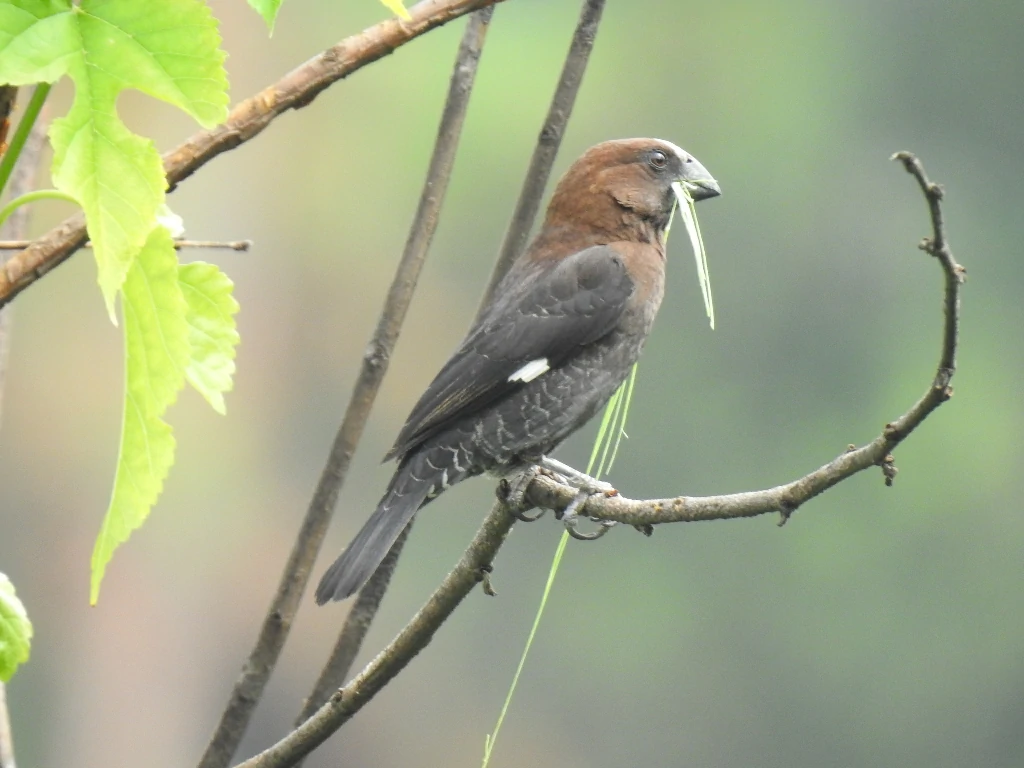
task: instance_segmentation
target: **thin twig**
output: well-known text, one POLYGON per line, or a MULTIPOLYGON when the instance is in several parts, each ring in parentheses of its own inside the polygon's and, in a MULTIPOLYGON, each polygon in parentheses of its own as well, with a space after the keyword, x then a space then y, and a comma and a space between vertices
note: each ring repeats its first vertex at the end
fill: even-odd
MULTIPOLYGON (((33 125, 22 147, 10 179, 9 190, 11 199, 23 195, 33 187, 45 140, 47 124, 43 114, 33 125)), ((15 768, 15 757, 12 732, 4 684, 0 681, 0 768, 15 768)), ((12 324, 12 307, 0 309, 0 406, 2 406, 12 324)), ((0 229, 0 236, 22 238, 28 230, 30 208, 26 206, 15 210, 0 229)), ((0 264, 4 257, 0 253, 0 264)))
POLYGON ((295 727, 299 726, 323 705, 333 693, 342 686, 383 599, 405 543, 411 530, 414 519, 402 532, 370 579, 359 592, 356 600, 346 618, 345 622, 330 656, 295 722, 295 727))
POLYGON ((386 649, 374 659, 347 685, 333 694, 326 704, 294 731, 269 749, 240 764, 239 768, 283 768, 294 765, 322 743, 367 703, 429 643, 435 633, 461 602, 490 570, 495 555, 511 529, 514 520, 501 502, 497 502, 458 563, 426 603, 386 649))
POLYGON ((439 212, 448 184, 486 26, 486 18, 476 23, 461 49, 417 212, 376 329, 363 357, 361 371, 340 427, 260 633, 217 728, 200 763, 200 768, 221 768, 230 762, 279 656, 321 546, 354 453, 386 371, 437 224, 439 212))
POLYGON ((543 194, 580 86, 593 46, 606 0, 584 0, 579 19, 550 107, 540 133, 518 201, 500 250, 498 258, 478 309, 478 313, 489 304, 496 287, 511 265, 523 251, 537 214, 543 194))
MULTIPOLYGON (((474 13, 467 23, 451 76, 449 89, 419 207, 411 228, 406 250, 412 252, 412 257, 422 259, 437 224, 442 199, 450 177, 456 151, 488 28, 494 9, 489 7, 474 13)), ((343 683, 369 629, 389 584, 408 533, 408 527, 360 592, 356 602, 347 617, 331 655, 303 708, 297 722, 301 723, 326 701, 328 696, 343 683)))
MULTIPOLYGON (((204 249, 227 249, 237 251, 249 251, 254 242, 250 240, 224 241, 177 239, 173 241, 175 249, 189 248, 204 249)), ((21 239, 23 240, 6 240, 0 241, 0 251, 9 250, 22 250, 30 246, 34 241, 21 239)), ((87 241, 82 247, 91 248, 91 241, 87 241)))
POLYGON ((6 697, 5 683, 0 682, 0 768, 16 768, 12 733, 9 714, 6 697))
MULTIPOLYGON (((348 38, 311 59, 256 95, 238 104, 231 112, 226 122, 211 130, 200 132, 163 157, 169 186, 174 187, 216 156, 251 140, 284 112, 306 106, 322 91, 335 82, 395 51, 399 47, 435 28, 464 15, 503 0, 425 0, 409 9, 411 21, 389 19, 348 38)), ((84 217, 79 214, 66 220, 9 261, 0 272, 0 306, 5 305, 16 295, 65 260, 86 241, 84 217)))
MULTIPOLYGON (((637 525, 746 517, 777 511, 786 518, 802 503, 860 470, 880 464, 889 485, 892 458, 889 452, 950 395, 949 380, 952 375, 959 316, 959 292, 964 272, 949 252, 938 205, 942 192, 928 181, 916 158, 903 152, 898 158, 920 182, 930 206, 934 234, 925 250, 938 256, 945 276, 945 316, 941 360, 938 372, 924 396, 897 420, 887 425, 880 438, 859 449, 853 448, 829 464, 792 483, 763 491, 712 497, 633 501, 620 496, 594 497, 585 506, 585 515, 637 525)), ((363 706, 424 647, 472 587, 471 578, 485 575, 512 525, 512 517, 498 501, 457 566, 406 627, 367 667, 302 725, 272 747, 242 764, 242 768, 285 768, 294 764, 327 738, 363 706)), ((528 503, 561 510, 578 492, 538 474, 527 491, 528 503)))

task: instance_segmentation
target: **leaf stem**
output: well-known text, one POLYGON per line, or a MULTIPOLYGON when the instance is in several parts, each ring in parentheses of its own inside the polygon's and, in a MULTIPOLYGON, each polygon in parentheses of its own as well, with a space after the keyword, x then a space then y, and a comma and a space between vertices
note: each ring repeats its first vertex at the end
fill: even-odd
POLYGON ((0 210, 0 226, 2 226, 9 216, 18 208, 26 204, 45 199, 59 199, 78 204, 78 200, 74 197, 66 193, 53 189, 47 189, 45 190, 38 190, 21 195, 12 200, 0 210))
POLYGON ((0 195, 4 191, 13 169, 51 88, 51 83, 39 83, 35 88, 31 98, 13 136, 7 151, 0 160, 0 195))

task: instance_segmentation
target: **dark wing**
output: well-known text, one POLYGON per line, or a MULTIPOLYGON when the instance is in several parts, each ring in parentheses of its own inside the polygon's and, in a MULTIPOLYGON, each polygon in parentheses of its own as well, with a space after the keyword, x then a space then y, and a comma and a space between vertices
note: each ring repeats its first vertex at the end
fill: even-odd
MULTIPOLYGON (((635 287, 620 256, 609 246, 598 246, 579 251, 536 276, 503 281, 493 309, 482 317, 421 397, 385 460, 401 456, 432 435, 525 385, 523 380, 509 380, 529 362, 545 360, 548 368, 557 367, 578 349, 607 335, 617 324, 635 287)), ((545 367, 539 361, 524 377, 545 367)))

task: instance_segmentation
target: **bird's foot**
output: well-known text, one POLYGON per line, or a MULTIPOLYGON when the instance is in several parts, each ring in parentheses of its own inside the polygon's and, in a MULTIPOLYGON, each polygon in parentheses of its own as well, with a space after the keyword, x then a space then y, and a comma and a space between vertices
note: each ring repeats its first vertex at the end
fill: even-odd
POLYGON ((578 540, 591 541, 600 538, 612 527, 618 523, 614 521, 601 521, 598 529, 590 533, 585 533, 577 529, 579 518, 578 512, 592 495, 613 496, 618 495, 618 491, 610 484, 592 477, 550 457, 542 456, 536 465, 577 490, 577 494, 562 512, 556 512, 556 516, 562 521, 570 535, 578 540))
POLYGON ((546 510, 541 509, 531 516, 526 508, 525 495, 530 484, 540 471, 539 466, 532 465, 508 478, 503 478, 499 486, 498 497, 507 507, 511 515, 521 522, 534 522, 543 516, 546 510))
POLYGON ((602 494, 608 496, 618 495, 618 491, 610 484, 592 477, 551 457, 543 456, 536 464, 561 478, 567 484, 577 489, 589 491, 590 495, 602 494))
POLYGON ((580 541, 592 541, 600 538, 612 527, 616 525, 617 521, 600 521, 598 529, 589 533, 585 533, 577 529, 579 518, 578 511, 592 495, 605 495, 603 491, 594 492, 581 488, 571 502, 560 512, 556 512, 556 517, 561 520, 570 536, 580 541))

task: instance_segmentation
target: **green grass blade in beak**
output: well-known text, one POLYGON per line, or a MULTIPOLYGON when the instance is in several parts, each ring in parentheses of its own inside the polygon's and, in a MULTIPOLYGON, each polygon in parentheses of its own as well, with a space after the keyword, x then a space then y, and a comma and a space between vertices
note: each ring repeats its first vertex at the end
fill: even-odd
POLYGON ((681 182, 674 182, 671 187, 676 196, 680 215, 686 227, 694 254, 698 272, 698 278, 708 318, 712 329, 715 327, 714 310, 706 254, 695 211, 694 202, 692 198, 681 182))

